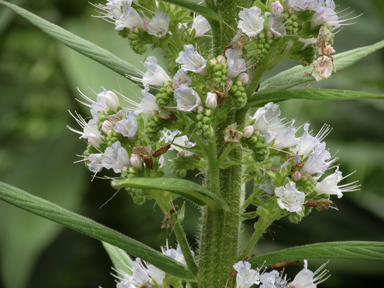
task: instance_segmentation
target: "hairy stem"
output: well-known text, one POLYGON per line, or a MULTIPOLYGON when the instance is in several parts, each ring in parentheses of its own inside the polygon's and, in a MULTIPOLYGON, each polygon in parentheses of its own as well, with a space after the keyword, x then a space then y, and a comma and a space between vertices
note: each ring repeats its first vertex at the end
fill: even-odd
MULTIPOLYGON (((187 240, 183 229, 179 221, 176 220, 171 222, 174 230, 175 235, 177 239, 184 256, 187 266, 192 273, 196 274, 197 272, 197 265, 193 256, 187 240)), ((165 214, 171 209, 173 208, 170 204, 167 199, 167 197, 163 197, 163 193, 152 193, 153 196, 160 208, 163 212, 165 214)))

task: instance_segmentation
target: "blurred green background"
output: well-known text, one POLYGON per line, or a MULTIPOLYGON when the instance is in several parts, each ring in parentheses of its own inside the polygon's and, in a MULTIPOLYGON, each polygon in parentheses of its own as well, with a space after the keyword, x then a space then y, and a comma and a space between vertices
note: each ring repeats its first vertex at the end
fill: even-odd
MULTIPOLYGON (((77 86, 87 95, 94 96, 86 85, 99 92, 104 85, 105 89, 122 91, 125 96, 134 96, 134 86, 126 79, 53 40, 25 20, 1 5, 0 15, 0 180, 30 192, 97 221, 158 249, 168 237, 174 245, 173 235, 168 236, 169 231, 159 231, 163 217, 159 208, 149 201, 140 206, 134 205, 128 194, 121 192, 106 205, 99 209, 115 192, 107 180, 97 179, 91 182, 91 175, 82 164, 74 164, 87 145, 66 128, 67 124, 75 128, 78 126, 68 113, 68 109, 87 115, 87 111, 74 99, 78 97, 77 86)), ((282 116, 288 119, 295 118, 297 125, 309 121, 313 130, 318 131, 325 122, 334 128, 325 141, 333 154, 339 151, 341 171, 346 175, 357 170, 346 182, 360 180, 361 191, 347 194, 341 199, 333 199, 340 211, 313 212, 298 225, 282 220, 271 227, 271 233, 266 235, 254 252, 260 254, 291 246, 318 242, 354 240, 384 241, 384 101, 347 101, 321 102, 293 100, 281 103, 282 116)), ((0 201, 0 288, 38 288, 53 287, 60 288, 115 287, 110 260, 99 242, 0 201)), ((19 0, 12 2, 66 29, 97 44, 139 67, 145 58, 132 53, 126 40, 118 36, 113 25, 91 16, 97 14, 87 1, 69 0, 51 0, 25 1, 19 0)), ((346 26, 337 34, 334 45, 337 52, 372 44, 384 39, 384 0, 338 0, 339 10, 349 7, 356 15, 363 13, 354 26, 346 26)), ((346 70, 318 83, 311 82, 313 90, 318 87, 384 93, 384 49, 368 57, 346 70)), ((333 276, 319 287, 384 287, 384 264, 371 262, 331 261, 327 266, 333 276)), ((184 225, 191 244, 196 249, 195 231, 200 211, 188 205, 184 225)), ((286 61, 267 77, 299 63, 286 61)), ((246 221, 243 230, 246 238, 252 233, 252 221, 246 221)), ((302 268, 300 264, 286 269, 292 277, 302 268)), ((314 270, 324 261, 310 261, 309 268, 314 270)), ((189 173, 190 179, 195 179, 195 173, 189 173)), ((298 88, 307 88, 305 83, 298 88)))

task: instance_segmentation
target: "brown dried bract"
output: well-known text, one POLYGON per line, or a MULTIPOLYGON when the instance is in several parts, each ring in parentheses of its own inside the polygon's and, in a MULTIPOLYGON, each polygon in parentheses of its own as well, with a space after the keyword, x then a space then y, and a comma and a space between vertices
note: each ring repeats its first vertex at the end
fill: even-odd
POLYGON ((179 207, 180 206, 176 204, 176 205, 172 208, 166 213, 163 221, 161 227, 161 229, 165 229, 164 228, 168 229, 170 225, 170 223, 172 219, 172 215, 178 211, 179 207))
POLYGON ((322 198, 318 200, 309 199, 304 205, 305 205, 308 207, 312 207, 317 209, 321 211, 328 210, 329 208, 333 209, 338 210, 336 206, 332 206, 333 202, 331 200, 322 198))
POLYGON ((138 144, 135 144, 137 145, 133 148, 133 152, 140 156, 143 160, 148 168, 151 169, 153 168, 152 151, 152 149, 150 145, 149 145, 146 147, 144 147, 138 144))
POLYGON ((241 50, 243 46, 249 43, 249 39, 246 34, 244 34, 240 32, 238 32, 233 38, 230 43, 226 45, 223 51, 224 54, 228 49, 240 48, 240 50, 241 50))
POLYGON ((231 87, 231 85, 227 85, 225 89, 222 91, 223 90, 218 90, 214 88, 207 86, 207 88, 215 92, 217 96, 217 101, 219 109, 220 108, 225 104, 225 100, 231 87))
POLYGON ((299 261, 285 261, 287 262, 282 262, 271 265, 270 266, 272 269, 277 268, 284 267, 295 264, 301 262, 299 261))

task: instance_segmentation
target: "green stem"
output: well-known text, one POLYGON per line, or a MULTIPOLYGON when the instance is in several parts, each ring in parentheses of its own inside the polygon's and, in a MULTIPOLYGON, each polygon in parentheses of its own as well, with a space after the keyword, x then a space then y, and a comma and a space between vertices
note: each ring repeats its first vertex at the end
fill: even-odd
POLYGON ((183 47, 183 43, 181 39, 178 27, 176 26, 177 27, 173 27, 169 29, 172 33, 172 35, 177 47, 183 47))
POLYGON ((230 142, 222 153, 218 160, 217 161, 216 165, 219 166, 223 163, 228 155, 232 150, 234 147, 234 143, 231 142, 231 144, 230 142))
POLYGON ((263 64, 259 64, 261 65, 258 65, 256 71, 251 80, 246 91, 247 97, 250 97, 255 91, 267 67, 263 64))
MULTIPOLYGON (((197 265, 193 256, 185 234, 183 229, 179 221, 175 220, 171 221, 175 235, 177 239, 184 256, 187 266, 190 271, 196 275, 197 271, 197 265)), ((168 201, 168 197, 164 197, 164 193, 159 192, 161 191, 157 191, 152 194, 155 200, 165 215, 172 207, 168 201)))
POLYGON ((217 156, 216 158, 217 152, 216 143, 215 139, 208 141, 208 146, 209 152, 207 156, 208 163, 209 187, 210 191, 216 194, 219 194, 220 187, 219 186, 219 169, 217 163, 217 156))
POLYGON ((255 226, 255 230, 252 236, 248 242, 246 246, 240 255, 238 259, 239 261, 243 259, 249 255, 253 248, 255 246, 262 235, 266 230, 275 220, 275 218, 260 217, 258 221, 255 226))

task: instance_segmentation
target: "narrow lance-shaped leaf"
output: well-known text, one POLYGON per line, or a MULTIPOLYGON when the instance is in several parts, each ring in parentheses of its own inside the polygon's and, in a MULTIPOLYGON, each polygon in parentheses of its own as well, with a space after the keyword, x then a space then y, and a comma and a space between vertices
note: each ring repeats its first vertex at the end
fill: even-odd
POLYGON ((246 108, 250 108, 256 106, 261 106, 269 102, 277 102, 286 100, 291 99, 302 99, 322 101, 339 100, 371 99, 384 99, 384 95, 380 95, 362 92, 342 90, 320 89, 315 89, 313 90, 292 90, 269 93, 261 94, 254 95, 249 98, 247 103, 246 108))
POLYGON ((208 8, 189 1, 183 0, 160 0, 160 1, 172 4, 174 4, 181 7, 197 13, 207 18, 212 18, 212 19, 220 21, 220 18, 216 12, 208 8))
MULTIPOLYGON (((310 73, 313 69, 313 66, 309 66, 305 67, 299 65, 292 68, 282 72, 276 75, 261 83, 259 91, 253 95, 259 95, 263 93, 269 93, 278 91, 282 91, 300 84, 304 82, 312 81, 316 80, 311 76, 306 76, 306 72, 310 73)), ((356 62, 374 52, 384 47, 384 40, 372 45, 363 47, 351 50, 343 53, 337 54, 334 57, 334 62, 338 73, 339 72, 352 65, 356 62)))
POLYGON ((222 209, 229 210, 227 203, 216 195, 208 190, 202 186, 190 181, 181 179, 169 178, 132 178, 128 179, 116 180, 112 181, 112 186, 115 188, 127 187, 143 189, 150 189, 168 191, 177 194, 186 198, 198 205, 203 206, 207 205, 213 210, 217 210, 222 209))
POLYGON ((131 64, 125 61, 108 51, 96 45, 89 41, 77 36, 74 34, 54 24, 49 22, 26 10, 10 3, 4 1, 0 1, 0 4, 4 5, 10 8, 47 34, 60 42, 82 54, 94 60, 116 72, 125 77, 128 74, 137 77, 142 77, 135 71, 135 67, 131 64))
POLYGON ((117 273, 121 275, 120 271, 127 273, 128 275, 132 275, 132 271, 133 270, 129 269, 133 267, 133 261, 125 251, 115 246, 105 242, 102 242, 102 244, 109 256, 115 268, 117 273))
POLYGON ((124 250, 131 254, 144 260, 154 265, 160 269, 176 277, 189 281, 197 281, 194 276, 186 267, 175 260, 131 238, 87 218, 67 210, 59 206, 14 187, 4 183, 0 182, 0 199, 20 208, 58 223, 91 237, 108 243, 124 250))
POLYGON ((306 259, 336 259, 357 260, 384 261, 384 242, 370 242, 348 241, 346 242, 337 242, 321 243, 302 246, 290 248, 252 258, 250 261, 253 265, 257 265, 260 267, 287 261, 301 260, 306 259))

